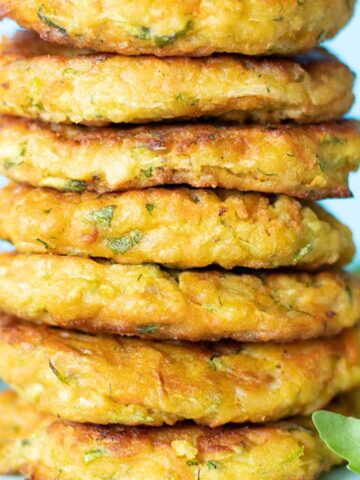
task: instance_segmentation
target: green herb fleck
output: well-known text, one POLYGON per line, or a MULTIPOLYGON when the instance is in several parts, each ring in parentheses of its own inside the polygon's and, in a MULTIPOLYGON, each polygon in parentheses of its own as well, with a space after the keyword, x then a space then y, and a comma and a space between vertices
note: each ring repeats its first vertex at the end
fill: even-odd
POLYGON ((157 326, 155 325, 145 325, 137 328, 137 333, 139 334, 146 335, 155 333, 157 329, 157 326))
MULTIPOLYGON (((21 160, 20 161, 15 159, 16 158, 12 158, 10 159, 5 159, 3 162, 4 169, 8 170, 14 167, 20 166, 25 162, 21 160)), ((21 158, 22 157, 24 157, 26 153, 27 143, 28 142, 24 141, 19 144, 17 156, 21 158)))
POLYGON ((157 48, 162 48, 172 44, 178 39, 186 35, 193 27, 193 20, 188 20, 182 29, 169 35, 153 35, 152 29, 149 27, 129 24, 125 24, 125 29, 128 34, 132 36, 141 40, 152 40, 157 48))
POLYGON ((211 357, 209 360, 210 365, 213 369, 213 370, 217 371, 217 367, 215 362, 216 358, 217 357, 211 357))
POLYGON ((324 158, 318 154, 316 156, 318 163, 319 166, 322 172, 325 172, 326 170, 326 162, 324 158))
POLYGON ((36 241, 43 245, 47 251, 48 250, 51 249, 51 248, 48 243, 43 240, 39 238, 37 238, 36 241))
POLYGON ((24 162, 18 162, 11 160, 7 160, 9 159, 5 160, 4 161, 3 165, 5 170, 8 170, 14 167, 16 167, 22 164, 24 162))
POLYGON ((120 237, 110 238, 108 240, 108 245, 111 250, 116 253, 120 254, 124 254, 140 242, 142 238, 142 233, 138 230, 133 230, 127 234, 120 237))
POLYGON ((188 20, 185 25, 184 28, 170 35, 165 36, 161 36, 155 35, 154 37, 154 41, 155 45, 159 48, 162 48, 172 44, 177 40, 182 37, 186 35, 193 27, 193 22, 192 20, 188 20))
POLYGON ((325 144, 344 145, 347 143, 347 140, 342 138, 326 134, 322 140, 321 143, 327 145, 325 144))
POLYGON ((305 79, 305 74, 300 74, 297 79, 296 81, 300 83, 304 81, 305 79))
POLYGON ((345 290, 349 298, 351 304, 353 304, 353 292, 351 287, 350 286, 346 286, 345 290))
POLYGON ((67 180, 65 184, 64 190, 70 192, 82 193, 82 192, 86 191, 87 187, 87 182, 79 180, 67 180))
POLYGON ((176 101, 181 102, 185 102, 189 104, 190 106, 194 106, 198 104, 200 100, 186 92, 181 92, 175 96, 176 101))
POLYGON ((52 208, 51 208, 44 210, 45 215, 46 214, 49 214, 52 210, 52 208))
POLYGON ((219 357, 214 356, 209 359, 209 361, 210 365, 213 370, 217 371, 221 371, 226 370, 226 368, 223 362, 219 357))
POLYGON ((115 205, 110 205, 101 209, 95 210, 89 213, 89 220, 96 224, 97 226, 104 227, 110 227, 111 225, 116 207, 115 205))
POLYGON ((214 306, 210 305, 203 304, 203 307, 208 311, 212 313, 216 312, 216 308, 214 306))
POLYGON ((279 17, 275 17, 274 16, 273 21, 277 22, 281 22, 285 19, 284 18, 283 16, 277 16, 279 17))
POLYGON ((150 213, 152 213, 153 209, 154 211, 155 205, 153 204, 147 203, 145 206, 146 210, 150 213))
POLYGON ((20 141, 19 148, 19 156, 21 157, 25 156, 27 147, 27 142, 25 141, 21 142, 20 141))
POLYGON ((152 36, 151 32, 151 28, 144 26, 126 23, 124 23, 124 28, 126 32, 127 33, 133 37, 137 38, 141 40, 151 40, 151 36, 152 36))
POLYGON ((58 25, 51 20, 43 13, 44 6, 45 5, 41 4, 37 11, 37 15, 40 20, 46 25, 51 28, 55 28, 57 30, 63 35, 67 35, 67 33, 66 29, 58 25))
POLYGON ((257 167, 257 171, 262 174, 266 176, 272 177, 273 176, 277 176, 277 174, 275 173, 269 173, 262 170, 258 168, 257 167))
POLYGON ((151 29, 147 27, 143 26, 141 26, 140 28, 139 26, 137 33, 136 32, 133 36, 136 38, 143 40, 150 40, 151 38, 151 29))
POLYGON ((294 263, 298 263, 300 260, 311 252, 313 248, 311 244, 307 244, 298 251, 298 252, 294 257, 293 261, 294 263))
POLYGON ((304 5, 306 0, 297 0, 298 7, 299 6, 303 6, 304 5))
POLYGON ((83 462, 86 464, 88 464, 104 456, 104 450, 102 449, 93 449, 86 452, 85 453, 83 457, 83 462))
POLYGON ((317 37, 316 40, 319 41, 321 40, 325 33, 325 30, 322 30, 317 37))
POLYGON ((186 99, 187 95, 186 93, 182 92, 178 94, 175 97, 176 100, 182 102, 186 99))
POLYGON ((64 69, 63 74, 63 76, 77 76, 81 74, 81 72, 72 68, 68 67, 69 68, 64 69))
POLYGON ((39 111, 43 111, 44 109, 43 103, 39 100, 37 101, 32 97, 29 96, 28 98, 28 102, 30 106, 38 110, 39 111))
POLYGON ((360 420, 357 419, 326 411, 319 411, 314 413, 312 418, 321 438, 330 450, 342 458, 349 462, 348 468, 355 473, 360 473, 360 420))
POLYGON ((71 381, 70 377, 66 376, 59 372, 59 371, 52 362, 53 361, 49 360, 49 366, 54 374, 59 380, 61 382, 67 385, 70 385, 71 381))
POLYGON ((141 169, 140 172, 143 177, 147 178, 151 178, 153 173, 153 167, 151 166, 146 169, 141 169))
POLYGON ((215 461, 211 461, 207 462, 207 468, 209 471, 217 469, 219 465, 219 463, 215 461))
POLYGON ((186 463, 188 466, 195 466, 199 465, 198 461, 194 460, 187 460, 186 463))

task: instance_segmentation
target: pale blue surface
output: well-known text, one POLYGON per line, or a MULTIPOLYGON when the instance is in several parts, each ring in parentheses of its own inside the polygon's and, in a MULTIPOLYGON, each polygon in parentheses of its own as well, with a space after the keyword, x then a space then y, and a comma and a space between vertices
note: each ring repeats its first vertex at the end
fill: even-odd
MULTIPOLYGON (((360 43, 360 6, 358 1, 357 11, 354 18, 347 28, 343 31, 333 40, 326 43, 326 46, 339 56, 344 62, 348 64, 351 68, 358 76, 355 87, 355 93, 357 100, 350 114, 351 117, 360 118, 360 57, 359 53, 360 43)), ((345 223, 352 228, 358 250, 356 262, 360 264, 360 172, 352 176, 351 181, 351 187, 355 198, 344 200, 329 200, 322 203, 345 223)))
MULTIPOLYGON (((338 216, 341 220, 352 228, 357 246, 359 247, 356 262, 360 264, 360 172, 352 176, 351 185, 355 198, 346 200, 330 200, 323 202, 329 210, 338 216)), ((357 12, 351 24, 334 40, 327 43, 327 46, 352 68, 360 76, 360 57, 359 53, 360 45, 360 7, 358 6, 357 12)), ((325 476, 320 480, 359 480, 360 476, 352 474, 345 469, 336 469, 330 474, 325 476)), ((351 112, 350 116, 360 118, 360 81, 358 80, 355 87, 355 93, 358 100, 351 112)), ((11 33, 14 27, 11 21, 3 21, 0 25, 0 35, 7 35, 11 33)), ((0 480, 10 479, 14 480, 17 477, 8 477, 0 476, 0 480)), ((9 248, 8 245, 3 245, 0 241, 0 247, 9 248)))

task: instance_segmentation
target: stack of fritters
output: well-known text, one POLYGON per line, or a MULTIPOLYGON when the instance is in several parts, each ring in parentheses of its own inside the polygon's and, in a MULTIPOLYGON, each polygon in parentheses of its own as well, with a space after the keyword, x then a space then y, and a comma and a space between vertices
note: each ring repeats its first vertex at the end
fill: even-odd
POLYGON ((360 386, 360 279, 341 270, 353 257, 354 249, 350 231, 313 201, 326 197, 349 197, 348 174, 358 168, 360 156, 360 127, 355 121, 339 120, 352 104, 352 73, 323 49, 302 53, 338 31, 352 15, 353 0, 307 0, 119 1, 0 0, 0 11, 41 35, 23 32, 3 43, 0 59, 0 114, 0 160, 0 171, 13 181, 0 192, 0 236, 15 245, 17 252, 0 256, 0 376, 17 391, 2 394, 0 405, 0 470, 45 480, 311 480, 341 461, 322 444, 307 416, 323 406, 352 416, 360 412, 360 392, 347 393, 360 386))

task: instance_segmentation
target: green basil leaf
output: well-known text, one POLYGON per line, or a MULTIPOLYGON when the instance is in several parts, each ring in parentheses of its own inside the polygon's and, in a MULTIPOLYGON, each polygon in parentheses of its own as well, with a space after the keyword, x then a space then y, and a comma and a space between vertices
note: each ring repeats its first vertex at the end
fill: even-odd
POLYGON ((314 413, 312 418, 321 438, 329 449, 349 463, 348 468, 355 473, 360 473, 360 419, 357 419, 326 411, 319 411, 314 413))

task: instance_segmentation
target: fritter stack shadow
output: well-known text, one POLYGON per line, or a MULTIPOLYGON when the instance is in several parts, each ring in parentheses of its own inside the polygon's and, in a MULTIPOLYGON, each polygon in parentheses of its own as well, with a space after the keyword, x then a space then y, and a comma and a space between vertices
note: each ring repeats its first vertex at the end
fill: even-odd
POLYGON ((358 122, 341 119, 353 103, 353 74, 325 50, 304 51, 336 33, 351 16, 353 2, 335 0, 325 9, 323 0, 312 2, 248 2, 247 8, 231 0, 225 5, 171 5, 161 0, 154 10, 141 1, 101 7, 73 2, 64 9, 63 2, 0 0, 0 10, 59 46, 24 31, 2 45, 0 66, 0 169, 13 182, 0 192, 0 236, 14 245, 17 252, 0 256, 0 375, 18 394, 7 392, 0 398, 0 424, 6 435, 0 444, 1 470, 50 480, 144 478, 253 480, 265 475, 274 480, 314 479, 341 461, 321 444, 307 415, 324 406, 354 416, 359 410, 359 393, 347 393, 360 385, 360 280, 341 270, 354 256, 351 231, 313 202, 322 198, 351 196, 347 176, 359 166, 360 134, 358 122), (248 57, 221 53, 263 55, 268 57, 248 57), (293 54, 285 59, 270 54, 293 54), (71 47, 96 49, 78 51, 71 47))

